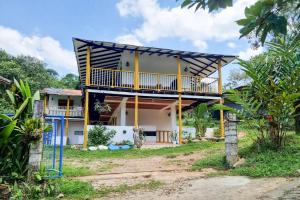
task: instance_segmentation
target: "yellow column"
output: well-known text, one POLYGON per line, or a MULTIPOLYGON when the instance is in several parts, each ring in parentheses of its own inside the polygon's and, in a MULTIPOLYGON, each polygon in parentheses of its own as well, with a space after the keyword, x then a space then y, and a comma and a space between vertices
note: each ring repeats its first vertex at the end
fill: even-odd
POLYGON ((70 96, 68 96, 67 103, 67 107, 65 116, 66 120, 65 132, 66 136, 66 142, 68 145, 68 137, 69 123, 70 109, 70 96))
POLYGON ((138 95, 136 95, 135 98, 135 105, 134 120, 134 127, 137 128, 138 128, 138 95))
POLYGON ((179 144, 182 144, 182 102, 181 93, 179 93, 178 109, 179 121, 178 119, 179 125, 179 144))
POLYGON ((177 89, 178 93, 181 93, 182 91, 182 87, 181 72, 181 64, 179 56, 178 55, 176 60, 177 66, 177 89))
MULTIPOLYGON (((134 90, 139 90, 139 60, 138 53, 139 52, 135 51, 134 58, 134 90)), ((135 102, 134 119, 134 127, 137 128, 138 128, 138 95, 135 95, 135 102)))
MULTIPOLYGON (((223 99, 221 95, 222 95, 222 73, 221 66, 222 68, 221 61, 220 59, 218 62, 218 92, 221 97, 220 102, 220 104, 223 104, 223 99)), ((224 111, 222 110, 220 110, 220 127, 221 137, 224 137, 224 111)))
POLYGON ((88 46, 87 50, 86 61, 86 74, 85 87, 86 85, 85 92, 85 98, 84 115, 84 137, 83 148, 87 148, 88 138, 88 129, 87 129, 89 118, 88 120, 89 114, 89 91, 88 93, 87 88, 90 84, 90 49, 88 46))
POLYGON ((177 89, 179 97, 178 104, 178 112, 179 122, 178 120, 179 124, 179 144, 182 144, 182 100, 181 96, 182 88, 181 71, 181 64, 179 56, 178 55, 176 59, 177 67, 177 89))

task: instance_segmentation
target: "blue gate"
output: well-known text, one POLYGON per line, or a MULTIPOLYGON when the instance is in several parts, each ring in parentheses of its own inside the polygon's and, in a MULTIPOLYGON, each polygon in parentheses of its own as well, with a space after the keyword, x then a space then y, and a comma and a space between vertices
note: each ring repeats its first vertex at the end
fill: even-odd
POLYGON ((43 150, 41 168, 43 170, 44 174, 44 178, 57 178, 62 176, 62 168, 63 156, 64 134, 64 116, 49 116, 45 117, 45 122, 51 127, 49 132, 44 132, 43 135, 43 150))

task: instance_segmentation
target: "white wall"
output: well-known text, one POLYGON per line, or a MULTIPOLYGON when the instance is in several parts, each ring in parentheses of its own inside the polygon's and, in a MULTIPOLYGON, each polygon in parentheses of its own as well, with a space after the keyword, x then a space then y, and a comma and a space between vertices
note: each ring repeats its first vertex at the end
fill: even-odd
POLYGON ((77 131, 83 131, 84 125, 84 121, 73 121, 69 120, 69 144, 83 144, 83 135, 75 135, 74 132, 77 131))
MULTIPOLYGON (((164 55, 159 56, 156 54, 150 55, 146 53, 139 55, 139 62, 140 72, 155 72, 160 73, 177 74, 177 67, 176 58, 170 57, 168 57, 164 55)), ((132 71, 134 70, 134 66, 133 62, 134 58, 134 53, 130 53, 129 51, 124 51, 122 55, 121 60, 123 68, 123 70, 127 70, 132 71), (130 64, 130 67, 126 67, 126 64, 127 60, 130 64)), ((183 68, 191 66, 187 63, 183 61, 181 61, 181 65, 182 67, 181 72, 186 75, 190 74, 189 72, 185 72, 183 68)))
MULTIPOLYGON (((61 99, 67 100, 68 96, 54 95, 49 95, 49 99, 48 104, 49 108, 51 106, 58 106, 58 100, 61 99)), ((81 101, 81 97, 79 96, 70 96, 70 99, 74 101, 74 105, 72 106, 77 106, 81 107, 82 105, 81 101)))
MULTIPOLYGON (((155 130, 170 130, 170 132, 172 128, 171 125, 171 117, 167 114, 171 112, 168 110, 163 110, 165 111, 150 109, 139 109, 138 112, 138 116, 139 120, 138 123, 140 127, 144 127, 143 126, 147 129, 147 126, 155 127, 155 130)), ((134 109, 127 109, 128 114, 126 116, 126 125, 129 126, 134 126, 134 109)))

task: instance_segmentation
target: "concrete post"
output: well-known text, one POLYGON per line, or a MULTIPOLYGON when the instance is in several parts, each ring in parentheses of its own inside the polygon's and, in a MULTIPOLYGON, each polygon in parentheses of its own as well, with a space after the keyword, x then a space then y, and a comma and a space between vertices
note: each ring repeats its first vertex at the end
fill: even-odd
POLYGON ((120 104, 120 126, 126 126, 126 103, 128 98, 123 98, 120 104))
POLYGON ((237 126, 236 114, 227 113, 225 125, 225 141, 226 159, 227 163, 231 168, 238 160, 238 145, 237 126))
POLYGON ((170 115, 171 125, 171 130, 174 131, 179 131, 177 130, 176 117, 176 104, 172 104, 174 105, 171 105, 170 109, 171 111, 170 115))
MULTIPOLYGON (((41 139, 31 144, 29 153, 28 170, 28 179, 31 180, 31 178, 34 172, 39 172, 42 158, 43 141, 41 136, 41 139)), ((34 111, 33 118, 42 118, 43 116, 43 112, 44 108, 43 105, 44 105, 43 101, 35 101, 34 106, 34 111)))

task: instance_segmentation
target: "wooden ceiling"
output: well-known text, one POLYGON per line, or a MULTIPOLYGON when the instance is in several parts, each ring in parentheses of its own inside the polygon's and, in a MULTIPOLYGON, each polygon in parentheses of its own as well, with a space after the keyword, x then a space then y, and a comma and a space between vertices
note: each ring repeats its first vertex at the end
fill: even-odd
MULTIPOLYGON (((177 100, 171 99, 151 98, 145 98, 139 97, 138 106, 139 109, 152 109, 161 110, 163 109, 170 110, 170 105, 177 102, 177 100)), ((106 96, 104 101, 105 103, 110 105, 111 109, 111 113, 102 113, 100 119, 103 122, 108 122, 111 116, 115 110, 117 108, 124 97, 116 96, 106 96)), ((128 97, 128 99, 126 103, 126 108, 130 108, 133 109, 135 105, 135 98, 133 97, 128 97)), ((184 109, 184 107, 189 106, 197 101, 191 100, 182 100, 182 109, 184 109)))

